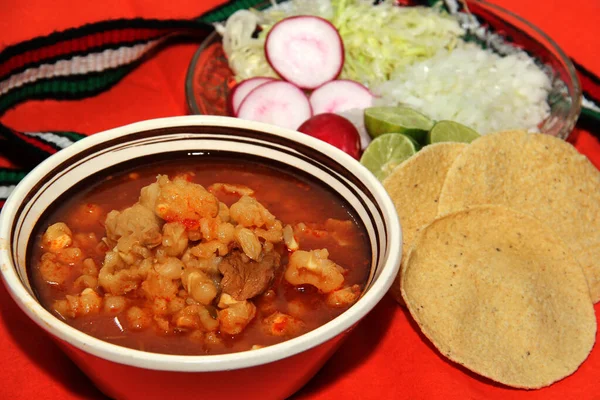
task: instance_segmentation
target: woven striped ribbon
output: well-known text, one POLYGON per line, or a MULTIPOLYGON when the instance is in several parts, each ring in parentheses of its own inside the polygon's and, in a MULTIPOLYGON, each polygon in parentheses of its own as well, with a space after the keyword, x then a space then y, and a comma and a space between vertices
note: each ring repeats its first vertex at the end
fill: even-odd
MULTIPOLYGON (((119 19, 94 23, 36 38, 5 48, 0 54, 0 117, 9 109, 23 102, 34 99, 76 100, 96 95, 112 87, 143 62, 145 56, 160 49, 170 41, 187 36, 202 39, 213 31, 212 23, 225 20, 235 11, 257 6, 258 0, 233 0, 192 20, 119 19)), ((5 125, 0 122, 0 154, 13 162, 17 167, 0 167, 0 209, 16 184, 39 162, 85 136, 79 133, 62 131, 40 132, 21 132, 5 125)), ((583 115, 600 121, 600 79, 581 66, 576 64, 585 95, 589 102, 583 115)), ((400 3, 415 3, 415 0, 399 0, 400 3)), ((421 3, 429 3, 433 0, 421 0, 421 3)))
MULTIPOLYGON (((121 19, 98 22, 36 38, 5 48, 0 54, 0 116, 13 107, 23 102, 35 99, 76 100, 94 96, 111 88, 143 62, 146 56, 179 38, 192 37, 201 40, 213 31, 212 23, 225 20, 237 10, 256 7, 257 0, 232 0, 192 20, 121 19)), ((76 132, 55 131, 47 132, 20 132, 0 122, 0 155, 11 161, 15 167, 0 167, 0 208, 18 182, 40 161, 86 136, 76 132)))

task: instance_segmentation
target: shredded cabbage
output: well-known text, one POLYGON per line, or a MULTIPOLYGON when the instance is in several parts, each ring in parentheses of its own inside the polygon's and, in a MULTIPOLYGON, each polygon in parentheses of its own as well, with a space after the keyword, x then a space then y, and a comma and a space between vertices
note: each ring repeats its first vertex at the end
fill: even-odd
POLYGON ((439 49, 452 49, 464 31, 454 18, 441 12, 439 8, 419 7, 398 7, 388 0, 375 6, 369 1, 341 0, 336 2, 335 12, 332 22, 337 28, 344 41, 346 55, 342 77, 355 80, 369 86, 389 80, 392 74, 415 62, 432 57, 439 49))
POLYGON ((264 53, 264 40, 265 36, 260 34, 258 38, 253 38, 253 34, 259 24, 259 15, 254 12, 246 10, 239 10, 230 16, 224 24, 215 24, 215 29, 223 36, 223 49, 228 58, 228 62, 230 67, 234 73, 237 81, 241 81, 256 76, 265 76, 278 77, 267 62, 264 53))
POLYGON ((264 54, 264 41, 268 32, 273 25, 284 18, 295 15, 315 15, 330 20, 340 33, 345 47, 345 61, 341 78, 358 81, 369 87, 389 80, 392 76, 415 62, 432 57, 441 49, 453 49, 464 32, 457 20, 446 14, 440 8, 420 7, 396 7, 393 1, 386 0, 375 6, 370 0, 291 0, 280 5, 275 4, 265 11, 249 10, 238 11, 229 18, 225 24, 216 24, 216 29, 223 37, 224 50, 228 57, 230 66, 239 81, 255 76, 277 76, 268 63, 264 54), (261 30, 257 38, 251 37, 257 25, 261 30))

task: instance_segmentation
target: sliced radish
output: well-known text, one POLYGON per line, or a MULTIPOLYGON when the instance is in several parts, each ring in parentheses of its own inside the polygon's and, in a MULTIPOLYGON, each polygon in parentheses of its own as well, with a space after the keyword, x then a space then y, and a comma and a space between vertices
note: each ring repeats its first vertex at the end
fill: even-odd
POLYGON ((239 118, 268 123, 282 127, 292 129, 296 129, 306 120, 312 116, 312 112, 309 101, 303 91, 291 83, 283 81, 276 80, 262 84, 251 91, 240 104, 237 115, 239 118))
POLYGON ((274 70, 284 79, 304 89, 314 89, 326 82, 334 79, 340 74, 344 61, 344 49, 342 40, 336 28, 329 22, 322 18, 314 16, 294 16, 282 20, 273 26, 266 39, 265 46, 265 52, 267 60, 274 70))
POLYGON ((326 83, 313 91, 309 99, 312 108, 315 115, 323 113, 337 113, 353 109, 363 109, 372 106, 374 96, 366 87, 359 83, 351 80, 334 80, 326 83))
POLYGON ((269 82, 274 81, 274 79, 269 77, 254 77, 242 81, 235 86, 233 88, 229 96, 231 113, 236 116, 240 105, 246 96, 254 89, 262 84, 269 82))

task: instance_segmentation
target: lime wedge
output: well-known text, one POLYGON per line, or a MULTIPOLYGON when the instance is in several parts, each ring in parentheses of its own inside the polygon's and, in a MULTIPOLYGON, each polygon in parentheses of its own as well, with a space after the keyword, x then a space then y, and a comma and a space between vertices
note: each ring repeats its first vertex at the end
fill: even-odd
POLYGON ((401 133, 388 133, 377 137, 371 142, 365 150, 359 162, 368 169, 381 181, 382 181, 392 172, 394 168, 413 155, 418 151, 413 139, 401 133))
POLYGON ((365 126, 370 136, 374 138, 386 133, 390 133, 395 132, 404 134, 412 137, 422 144, 427 133, 434 125, 433 121, 426 116, 410 108, 401 106, 393 107, 374 107, 366 108, 364 112, 364 118, 365 126))
POLYGON ((481 136, 477 132, 470 128, 457 122, 444 120, 436 123, 427 135, 427 143, 430 144, 441 142, 456 142, 469 143, 481 136))

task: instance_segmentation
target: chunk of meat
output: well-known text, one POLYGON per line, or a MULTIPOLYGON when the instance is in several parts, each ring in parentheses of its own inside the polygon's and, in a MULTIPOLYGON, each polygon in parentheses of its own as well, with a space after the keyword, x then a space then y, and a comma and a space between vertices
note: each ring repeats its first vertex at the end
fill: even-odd
POLYGON ((287 281, 293 285, 309 284, 314 286, 324 293, 328 293, 341 287, 344 282, 344 269, 332 261, 328 259, 329 253, 325 248, 320 250, 305 251, 299 250, 293 253, 289 258, 289 262, 284 276, 287 281))
POLYGON ((275 252, 270 252, 265 254, 260 261, 256 261, 252 260, 243 253, 238 251, 234 251, 224 258, 219 265, 219 271, 224 275, 221 284, 224 292, 230 295, 235 299, 239 301, 249 299, 258 295, 265 291, 269 286, 273 279, 275 270, 280 266, 280 255, 275 252))
POLYGON ((219 200, 202 186, 198 184, 190 182, 181 176, 177 176, 171 181, 166 175, 160 175, 157 180, 160 190, 155 203, 155 211, 158 216, 168 222, 181 222, 189 229, 193 229, 198 226, 200 219, 208 217, 214 218, 218 215, 219 209, 219 200))

